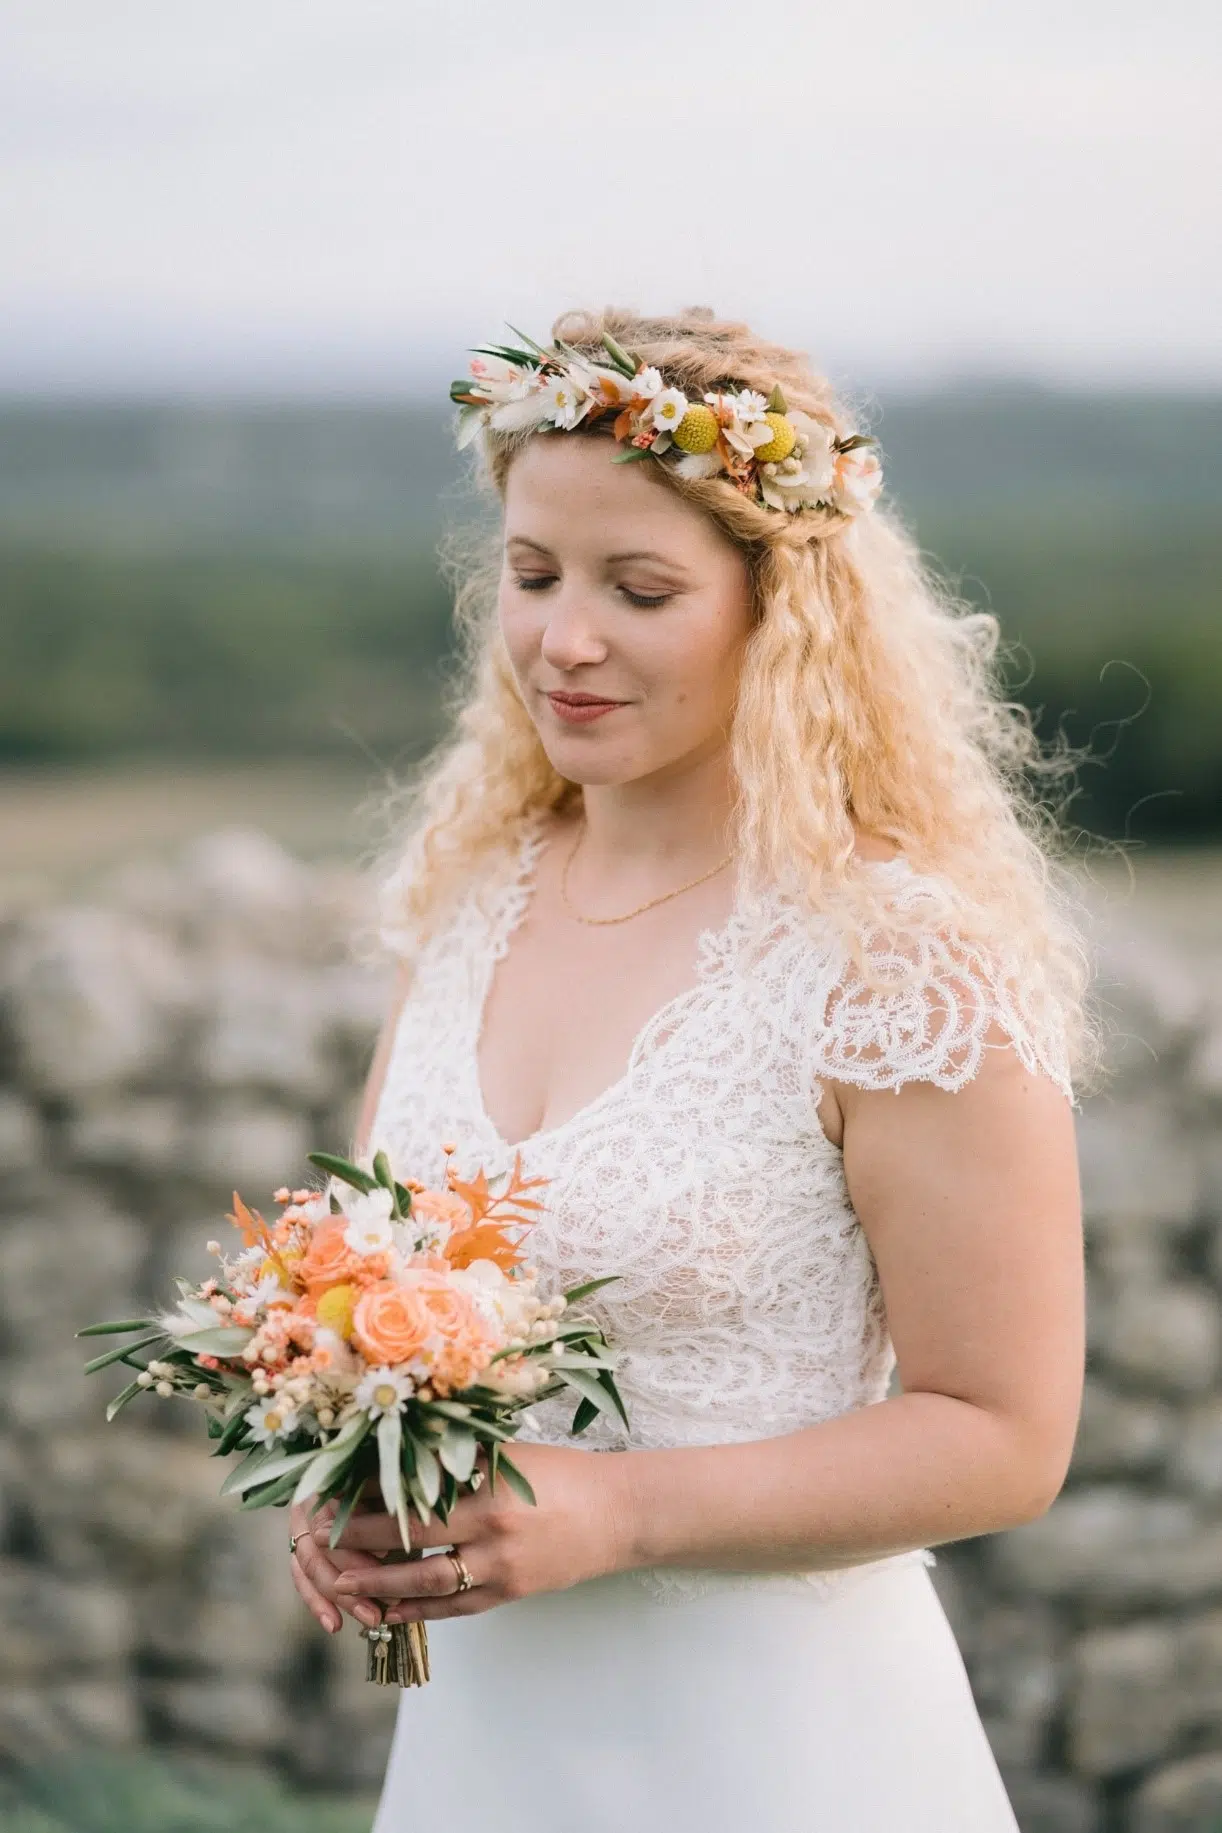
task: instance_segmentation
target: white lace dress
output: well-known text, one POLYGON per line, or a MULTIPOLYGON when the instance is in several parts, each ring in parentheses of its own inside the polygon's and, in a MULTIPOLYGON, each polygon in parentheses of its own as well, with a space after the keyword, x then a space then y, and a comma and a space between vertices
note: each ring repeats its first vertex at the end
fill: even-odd
MULTIPOLYGON (((816 1118, 821 1077, 892 1089, 915 1077, 955 1090, 977 1071, 991 1022, 1001 1026, 1025 1062, 1069 1090, 1054 1026, 982 959, 921 919, 944 909, 938 886, 899 862, 872 868, 891 879, 896 909, 911 916, 921 978, 892 994, 863 991, 840 944, 820 938, 781 897, 738 907, 724 927, 701 935, 696 983, 657 1012, 637 1036, 625 1074, 570 1119, 511 1146, 492 1123, 482 1101, 475 1054, 492 970, 527 906, 543 829, 531 822, 420 954, 395 1040, 373 1133, 422 1179, 441 1182, 440 1140, 455 1140, 460 1171, 504 1172, 520 1148, 525 1172, 547 1177, 546 1212, 531 1232, 531 1258, 557 1286, 617 1273, 592 1303, 616 1348, 632 1437, 601 1417, 576 1442, 567 1437, 572 1405, 553 1401, 527 1437, 602 1450, 735 1442, 787 1433, 884 1398, 894 1362, 873 1257, 848 1199, 840 1157, 816 1118)), ((919 1551, 832 1573, 761 1574, 656 1568, 615 1575, 429 1627, 432 1683, 404 1693, 374 1833, 485 1833, 742 1833, 1014 1833, 1016 1824, 978 1717, 958 1649, 928 1575, 931 1553, 919 1551)))

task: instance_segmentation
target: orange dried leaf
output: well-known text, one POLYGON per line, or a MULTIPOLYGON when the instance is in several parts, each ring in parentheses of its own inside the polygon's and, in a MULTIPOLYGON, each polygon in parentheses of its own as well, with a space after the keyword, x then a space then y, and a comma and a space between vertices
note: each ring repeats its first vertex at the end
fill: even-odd
POLYGON ((227 1218, 241 1231, 246 1247, 258 1245, 271 1246, 270 1231, 258 1211, 253 1212, 245 1205, 236 1189, 233 1194, 234 1209, 227 1218))
POLYGON ((489 1208, 491 1200, 487 1179, 482 1167, 474 1179, 468 1182, 451 1175, 448 1180, 448 1188, 468 1204, 476 1221, 480 1220, 489 1208))
POLYGON ((444 1254, 454 1267, 463 1268, 479 1258, 494 1261, 504 1272, 521 1263, 524 1257, 517 1244, 507 1237, 502 1226, 486 1223, 452 1233, 445 1244, 444 1254))

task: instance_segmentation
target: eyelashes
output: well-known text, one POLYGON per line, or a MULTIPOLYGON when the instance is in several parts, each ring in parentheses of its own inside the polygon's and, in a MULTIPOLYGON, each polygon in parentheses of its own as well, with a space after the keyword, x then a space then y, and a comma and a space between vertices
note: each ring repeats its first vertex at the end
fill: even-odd
MULTIPOLYGON (((666 593, 651 595, 636 593, 621 585, 618 589, 629 603, 642 608, 657 608, 667 603, 674 594, 666 593)), ((554 576, 534 575, 536 576, 516 576, 514 580, 516 588, 528 592, 540 592, 555 584, 556 580, 554 576)))

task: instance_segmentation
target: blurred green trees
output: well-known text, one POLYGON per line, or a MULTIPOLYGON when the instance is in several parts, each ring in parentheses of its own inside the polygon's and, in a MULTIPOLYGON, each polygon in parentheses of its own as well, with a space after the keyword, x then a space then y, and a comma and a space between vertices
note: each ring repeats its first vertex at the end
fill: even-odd
MULTIPOLYGON (((407 406, 9 406, 0 408, 0 764, 165 755, 177 758, 374 757, 388 766, 407 762, 438 730, 438 691, 449 643, 448 604, 433 557, 441 526, 473 515, 440 412, 407 406)), ((1038 710, 1042 729, 1093 749, 1074 814, 1093 831, 1149 838, 1218 836, 1222 819, 1222 400, 1075 397, 1019 388, 961 389, 866 408, 887 455, 889 485, 927 550, 963 594, 1001 617, 1013 691, 1038 710)))

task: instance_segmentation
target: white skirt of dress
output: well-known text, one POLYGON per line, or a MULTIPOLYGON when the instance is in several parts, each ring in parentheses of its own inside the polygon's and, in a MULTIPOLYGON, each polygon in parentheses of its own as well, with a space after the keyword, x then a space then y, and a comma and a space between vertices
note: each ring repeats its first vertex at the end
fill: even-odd
POLYGON ((629 1572, 429 1626, 432 1680, 423 1688, 403 1691, 374 1833, 421 1833, 436 1826, 467 1833, 744 1833, 1017 1833, 1017 1825, 975 1706, 958 1647, 924 1563, 907 1560, 858 1569, 825 1594, 738 1584, 666 1604, 629 1572))

